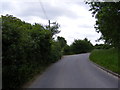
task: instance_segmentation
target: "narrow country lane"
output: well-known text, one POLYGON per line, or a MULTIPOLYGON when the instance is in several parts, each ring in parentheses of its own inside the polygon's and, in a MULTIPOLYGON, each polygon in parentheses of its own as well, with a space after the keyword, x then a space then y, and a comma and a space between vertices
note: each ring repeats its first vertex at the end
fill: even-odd
POLYGON ((102 70, 97 67, 92 63, 89 60, 89 53, 85 53, 87 54, 81 54, 65 56, 60 60, 51 66, 41 75, 28 87, 31 88, 117 88, 118 86, 118 78, 114 77, 113 75, 109 74, 106 72, 102 70))

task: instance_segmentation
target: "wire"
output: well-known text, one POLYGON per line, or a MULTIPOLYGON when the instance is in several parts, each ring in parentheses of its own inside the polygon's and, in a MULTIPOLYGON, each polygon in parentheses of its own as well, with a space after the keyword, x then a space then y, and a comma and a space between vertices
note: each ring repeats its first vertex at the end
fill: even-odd
POLYGON ((41 1, 42 0, 39 0, 39 3, 44 14, 46 19, 49 20, 47 16, 46 12, 41 1))

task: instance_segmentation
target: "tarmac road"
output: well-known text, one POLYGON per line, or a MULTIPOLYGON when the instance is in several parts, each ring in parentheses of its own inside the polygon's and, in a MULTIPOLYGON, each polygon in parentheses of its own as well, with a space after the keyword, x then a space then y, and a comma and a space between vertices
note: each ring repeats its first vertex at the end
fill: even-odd
POLYGON ((34 81, 28 88, 118 88, 118 78, 102 70, 95 65, 89 61, 89 53, 85 53, 87 54, 83 54, 71 55, 65 56, 60 60, 54 64, 50 66, 47 70, 34 81))

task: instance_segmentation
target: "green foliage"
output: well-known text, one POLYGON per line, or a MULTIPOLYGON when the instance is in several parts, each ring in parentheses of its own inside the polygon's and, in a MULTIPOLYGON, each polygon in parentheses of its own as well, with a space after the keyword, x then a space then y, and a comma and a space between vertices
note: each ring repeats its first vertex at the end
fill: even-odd
MULTIPOLYGON (((61 52, 60 44, 58 42, 54 42, 52 38, 52 31, 50 30, 48 30, 41 25, 36 23, 33 25, 30 24, 20 20, 20 19, 17 18, 12 16, 13 15, 5 15, 7 16, 2 16, 2 54, 2 58, 3 68, 2 66, 3 72, 3 88, 14 88, 19 87, 24 83, 30 79, 35 74, 40 71, 41 68, 49 64, 58 60, 61 56, 62 55, 61 52)), ((56 29, 55 29, 56 32, 58 30, 56 29)), ((54 29, 52 30, 54 31, 54 29)))
POLYGON ((72 51, 71 46, 67 45, 64 47, 64 55, 69 55, 74 54, 72 51))
POLYGON ((76 40, 72 43, 71 48, 72 46, 72 51, 76 54, 90 52, 92 49, 92 44, 88 41, 86 39, 84 40, 76 40))
POLYGON ((112 45, 106 44, 96 44, 94 47, 94 49, 109 49, 113 47, 112 45))
MULTIPOLYGON (((61 26, 59 24, 55 22, 55 24, 54 25, 50 27, 51 26, 46 26, 46 29, 51 31, 51 37, 52 37, 56 34, 60 33, 61 32, 57 29, 61 26)), ((53 37, 53 39, 54 39, 54 38, 53 37)))
POLYGON ((54 62, 59 59, 60 59, 63 54, 64 47, 68 44, 66 44, 67 42, 65 39, 65 38, 58 36, 57 39, 57 41, 52 40, 54 41, 52 41, 51 50, 51 55, 49 56, 51 56, 50 60, 53 62, 54 62))
POLYGON ((63 48, 67 45, 67 40, 66 42, 65 38, 59 36, 58 35, 57 40, 60 44, 60 47, 63 48))
POLYGON ((111 43, 112 44, 116 47, 120 47, 120 26, 119 28, 120 22, 120 2, 87 2, 87 4, 89 4, 91 9, 89 10, 92 11, 93 17, 94 15, 96 19, 96 23, 95 27, 97 32, 101 32, 102 34, 101 38, 99 39, 105 39, 105 42, 109 44, 111 43))
POLYGON ((118 57, 119 53, 118 55, 118 50, 114 48, 110 48, 112 49, 104 49, 106 50, 102 49, 97 50, 99 49, 97 49, 92 51, 92 53, 90 55, 90 60, 108 69, 113 71, 114 72, 119 73, 120 75, 120 70, 117 69, 119 69, 118 66, 118 57))
POLYGON ((74 41, 70 46, 66 46, 64 49, 64 54, 77 54, 90 52, 93 48, 93 46, 90 41, 89 42, 87 38, 83 39, 85 40, 74 40, 74 41))
POLYGON ((59 45, 59 42, 53 41, 51 47, 51 53, 50 57, 51 55, 50 60, 51 62, 55 62, 55 61, 60 59, 62 55, 60 43, 59 45))

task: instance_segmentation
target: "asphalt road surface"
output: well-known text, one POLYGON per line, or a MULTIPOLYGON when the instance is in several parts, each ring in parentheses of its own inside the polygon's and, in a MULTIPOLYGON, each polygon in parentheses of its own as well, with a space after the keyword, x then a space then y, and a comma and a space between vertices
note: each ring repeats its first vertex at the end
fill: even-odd
POLYGON ((28 88, 118 88, 118 78, 102 70, 95 65, 89 61, 89 53, 85 53, 87 54, 81 54, 65 56, 60 60, 54 64, 50 66, 47 70, 34 81, 28 88))

